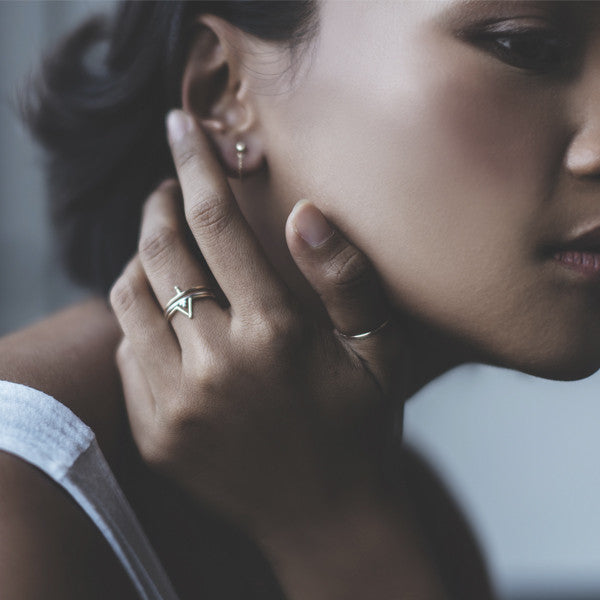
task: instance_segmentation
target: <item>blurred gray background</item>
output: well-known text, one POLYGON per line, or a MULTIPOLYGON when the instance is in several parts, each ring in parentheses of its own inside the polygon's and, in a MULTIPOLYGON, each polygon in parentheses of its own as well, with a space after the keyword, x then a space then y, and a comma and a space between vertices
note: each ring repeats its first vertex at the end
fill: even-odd
MULTIPOLYGON (((420 448, 433 462, 466 511, 484 549, 495 584, 502 600, 600 600, 600 373, 580 382, 550 382, 511 371, 469 364, 438 378, 407 404, 405 429, 408 442, 420 448)), ((24 73, 36 62, 44 48, 88 13, 112 9, 112 2, 45 2, 0 2, 1 93, 0 118, 0 333, 5 333, 25 325, 62 306, 83 297, 84 293, 69 284, 59 267, 48 226, 38 154, 8 106, 7 99, 24 73)))

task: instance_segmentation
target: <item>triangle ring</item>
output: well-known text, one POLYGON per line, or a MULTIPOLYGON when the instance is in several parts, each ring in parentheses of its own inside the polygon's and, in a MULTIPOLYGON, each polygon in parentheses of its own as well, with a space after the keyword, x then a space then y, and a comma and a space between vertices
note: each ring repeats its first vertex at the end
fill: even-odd
POLYGON ((216 299, 215 291, 210 288, 202 286, 196 286, 183 291, 178 286, 174 286, 176 293, 167 303, 164 309, 164 315, 167 320, 170 320, 176 312, 180 312, 191 319, 193 315, 192 310, 192 301, 195 299, 205 298, 216 299))

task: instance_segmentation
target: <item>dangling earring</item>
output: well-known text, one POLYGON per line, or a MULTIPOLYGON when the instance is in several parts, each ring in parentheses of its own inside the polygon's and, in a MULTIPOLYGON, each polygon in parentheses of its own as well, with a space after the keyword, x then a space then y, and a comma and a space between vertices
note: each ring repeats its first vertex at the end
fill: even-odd
POLYGON ((238 162, 238 169, 240 182, 242 178, 242 174, 243 156, 246 151, 247 151, 247 147, 245 143, 241 141, 238 141, 235 146, 237 152, 238 162))

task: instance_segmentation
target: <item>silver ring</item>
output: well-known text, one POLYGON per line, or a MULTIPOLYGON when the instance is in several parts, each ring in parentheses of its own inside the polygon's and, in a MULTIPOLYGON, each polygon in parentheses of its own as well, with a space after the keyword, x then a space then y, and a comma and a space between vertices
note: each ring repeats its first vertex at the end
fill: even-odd
POLYGON ((380 331, 382 329, 389 324, 390 320, 391 319, 387 319, 374 329, 366 332, 353 335, 344 334, 340 331, 336 329, 335 331, 341 336, 346 339, 351 340, 365 339, 380 331))
POLYGON ((176 312, 180 312, 191 319, 193 315, 192 312, 192 302, 194 299, 205 298, 216 299, 216 295, 212 289, 201 286, 196 286, 183 291, 177 286, 175 286, 176 295, 168 301, 163 311, 166 319, 170 320, 176 312))

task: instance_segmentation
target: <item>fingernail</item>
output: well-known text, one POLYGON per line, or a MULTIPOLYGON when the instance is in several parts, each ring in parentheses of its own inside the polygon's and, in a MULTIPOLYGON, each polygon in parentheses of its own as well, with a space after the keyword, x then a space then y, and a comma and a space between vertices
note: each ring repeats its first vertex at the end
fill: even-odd
POLYGON ((187 133, 192 130, 193 125, 189 116, 184 111, 177 109, 172 109, 167 116, 167 127, 169 139, 171 143, 179 142, 185 135, 187 133))
POLYGON ((296 232, 313 248, 320 246, 324 243, 333 235, 334 231, 320 211, 312 204, 306 200, 301 200, 295 207, 293 211, 293 226, 296 232))

